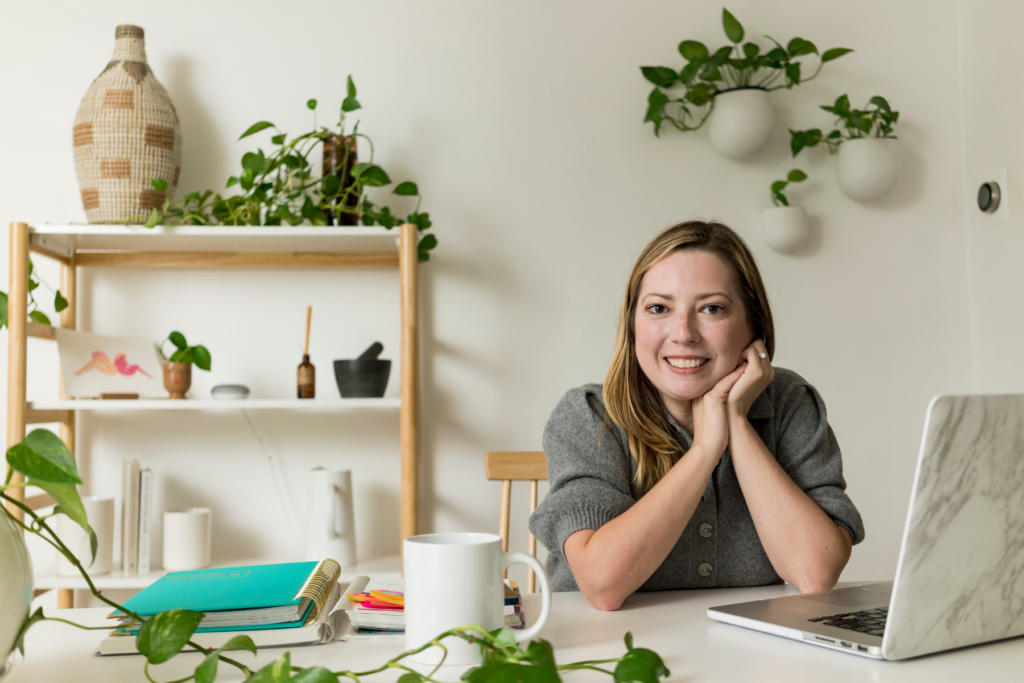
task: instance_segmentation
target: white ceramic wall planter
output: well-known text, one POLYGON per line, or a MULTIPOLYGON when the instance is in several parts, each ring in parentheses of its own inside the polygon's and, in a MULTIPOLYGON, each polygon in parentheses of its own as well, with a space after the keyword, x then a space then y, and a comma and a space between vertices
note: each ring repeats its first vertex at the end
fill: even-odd
POLYGON ((29 611, 33 594, 33 574, 30 556, 21 533, 15 525, 4 513, 0 511, 0 679, 6 675, 9 655, 13 649, 16 637, 29 611))
POLYGON ((762 213, 762 224, 764 238, 769 247, 776 251, 787 254, 795 252, 806 243, 809 232, 806 212, 803 206, 782 206, 765 209, 762 213))
POLYGON ((713 147, 721 154, 732 159, 741 160, 749 158, 764 146, 770 135, 773 123, 773 114, 768 91, 760 88, 742 88, 718 93, 714 99, 714 110, 711 115, 709 125, 710 140, 713 147))
POLYGON ((837 166, 838 181, 841 189, 847 197, 859 202, 868 202, 879 198, 891 191, 897 182, 899 163, 899 144, 896 138, 869 137, 843 141, 839 146, 837 166))

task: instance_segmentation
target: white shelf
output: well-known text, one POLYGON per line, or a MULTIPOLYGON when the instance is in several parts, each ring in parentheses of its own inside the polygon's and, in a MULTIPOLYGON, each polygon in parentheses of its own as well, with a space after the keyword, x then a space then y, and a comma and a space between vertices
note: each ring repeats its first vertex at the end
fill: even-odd
POLYGON ((388 230, 382 227, 248 226, 183 226, 146 228, 142 226, 104 225, 44 225, 29 227, 31 244, 68 256, 77 251, 130 251, 303 253, 397 253, 399 236, 398 229, 388 230))
MULTIPOLYGON (((351 567, 343 568, 338 582, 344 584, 361 575, 370 575, 383 578, 397 578, 401 576, 401 556, 389 556, 361 562, 351 567)), ((91 577, 95 586, 98 590, 113 589, 139 590, 148 586, 166 574, 161 568, 143 575, 124 576, 117 564, 114 569, 110 574, 91 577)), ((70 577, 57 576, 55 566, 41 568, 34 578, 34 588, 39 590, 50 589, 89 589, 82 576, 70 577)), ((212 567, 233 567, 266 564, 272 562, 265 558, 259 559, 216 561, 212 567)))
POLYGON ((191 399, 180 400, 160 399, 104 400, 91 399, 36 401, 27 403, 28 410, 73 410, 107 412, 166 410, 228 411, 233 410, 291 410, 309 412, 332 412, 362 410, 395 410, 401 407, 401 398, 297 399, 247 399, 237 400, 191 399))

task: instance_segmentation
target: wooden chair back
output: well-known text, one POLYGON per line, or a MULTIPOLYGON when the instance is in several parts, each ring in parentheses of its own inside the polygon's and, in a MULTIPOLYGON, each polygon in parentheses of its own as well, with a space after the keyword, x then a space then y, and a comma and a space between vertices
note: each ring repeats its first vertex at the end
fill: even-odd
MULTIPOLYGON (((529 452, 488 452, 485 456, 485 470, 487 480, 502 480, 502 492, 499 531, 502 541, 502 550, 508 552, 512 481, 530 481, 531 486, 530 501, 530 515, 536 509, 538 500, 538 480, 548 480, 546 455, 541 451, 529 452)), ((528 572, 527 593, 535 592, 536 576, 531 568, 528 572)), ((531 556, 536 557, 536 538, 530 533, 528 543, 528 551, 531 556)))

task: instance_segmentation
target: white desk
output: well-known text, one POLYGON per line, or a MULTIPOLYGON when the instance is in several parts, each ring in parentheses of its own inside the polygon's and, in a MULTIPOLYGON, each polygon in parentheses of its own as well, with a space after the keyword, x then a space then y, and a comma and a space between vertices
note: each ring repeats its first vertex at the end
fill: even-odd
MULTIPOLYGON (((715 622, 705 616, 710 606, 796 593, 791 585, 755 588, 681 591, 632 595, 619 612, 601 612, 589 606, 578 592, 555 594, 552 615, 542 637, 553 643, 559 663, 619 656, 626 649, 621 638, 627 630, 633 633, 635 646, 653 649, 661 655, 672 674, 670 681, 735 681, 745 683, 824 681, 829 683, 909 681, 917 682, 1024 681, 1024 638, 1010 640, 902 662, 872 660, 715 622)), ((143 680, 141 656, 91 657, 104 632, 79 630, 59 623, 41 623, 29 631, 25 661, 19 661, 5 683, 45 683, 63 681, 114 683, 143 680)), ((387 642, 339 642, 291 649, 293 664, 303 666, 321 665, 334 670, 372 668, 404 650, 404 641, 397 639, 387 642)), ((151 670, 155 679, 165 681, 188 676, 202 660, 198 653, 187 653, 151 670)), ((106 609, 60 610, 50 615, 90 624, 102 624, 106 609)), ((284 650, 260 650, 256 658, 244 651, 231 654, 255 669, 277 658, 284 650)), ((579 671, 566 674, 566 681, 611 681, 611 677, 593 672, 579 671)), ((221 664, 219 681, 238 681, 242 678, 235 668, 221 664)), ((535 617, 540 605, 537 595, 524 596, 528 617, 535 617)), ((399 672, 370 677, 367 681, 395 681, 399 672)))

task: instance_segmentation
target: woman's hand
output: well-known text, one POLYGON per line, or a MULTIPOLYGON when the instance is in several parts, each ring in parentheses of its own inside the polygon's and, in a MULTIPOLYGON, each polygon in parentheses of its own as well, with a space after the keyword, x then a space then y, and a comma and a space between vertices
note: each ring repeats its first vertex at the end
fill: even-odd
POLYGON ((732 390, 743 375, 748 361, 741 361, 736 369, 718 382, 715 386, 704 395, 692 400, 694 425, 693 446, 700 445, 716 457, 723 453, 729 441, 729 428, 727 406, 732 390))
POLYGON ((769 358, 764 343, 758 339, 753 342, 743 351, 739 368, 742 372, 739 378, 731 384, 727 399, 728 413, 730 417, 746 418, 755 400, 767 387, 774 380, 774 369, 769 358), (761 358, 762 353, 765 357, 761 358))

